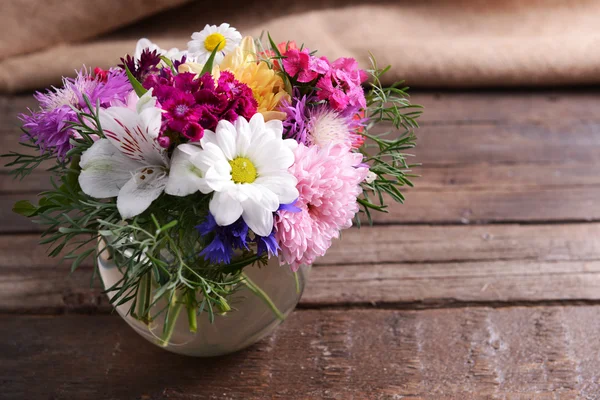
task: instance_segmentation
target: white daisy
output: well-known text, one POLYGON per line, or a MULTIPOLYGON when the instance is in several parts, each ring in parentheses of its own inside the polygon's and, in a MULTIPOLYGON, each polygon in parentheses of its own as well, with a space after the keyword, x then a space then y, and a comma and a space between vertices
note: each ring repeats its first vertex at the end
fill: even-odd
POLYGON ((100 110, 99 116, 101 127, 106 138, 100 139, 82 154, 80 162, 81 172, 79 176, 79 183, 84 193, 95 198, 106 198, 117 197, 117 207, 123 219, 131 218, 145 211, 156 198, 164 191, 169 179, 168 174, 169 162, 165 151, 156 142, 161 126, 161 109, 156 107, 156 98, 152 97, 151 89, 134 104, 128 104, 128 107, 112 107, 100 110))
MULTIPOLYGON (((205 130, 204 135, 200 142, 202 149, 192 145, 179 145, 176 157, 181 170, 187 171, 189 185, 178 183, 178 187, 186 187, 187 191, 182 190, 181 195, 191 194, 195 189, 205 193, 215 192, 208 208, 219 226, 226 226, 232 224, 241 216, 252 231, 261 236, 268 236, 273 228, 273 213, 278 209, 280 204, 289 204, 298 198, 299 194, 296 188, 297 180, 287 169, 294 163, 293 149, 298 145, 293 139, 282 140, 283 127, 281 121, 273 120, 266 123, 262 115, 258 113, 248 122, 243 117, 239 117, 234 125, 224 120, 220 121, 215 132, 205 130)), ((173 168, 171 172, 174 180, 176 175, 182 176, 173 168)))
POLYGON ((206 25, 202 31, 193 33, 191 37, 193 39, 188 42, 188 51, 191 57, 195 58, 197 63, 204 64, 208 59, 215 48, 219 48, 215 56, 215 63, 219 64, 223 59, 226 54, 232 52, 240 43, 242 39, 241 34, 227 23, 223 23, 219 26, 213 25, 206 25))
POLYGON ((150 50, 151 52, 156 50, 159 55, 165 56, 173 61, 180 61, 183 56, 187 56, 187 51, 181 51, 177 48, 172 48, 168 50, 160 48, 158 45, 152 42, 146 38, 140 38, 137 43, 134 55, 135 60, 139 61, 142 51, 146 49, 150 50))

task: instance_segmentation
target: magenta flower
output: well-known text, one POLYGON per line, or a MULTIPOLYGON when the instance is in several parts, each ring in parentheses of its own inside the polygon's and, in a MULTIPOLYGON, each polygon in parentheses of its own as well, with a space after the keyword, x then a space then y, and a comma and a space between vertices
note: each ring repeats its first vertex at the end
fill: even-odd
POLYGON ((317 82, 318 96, 319 100, 327 100, 336 111, 343 111, 348 107, 366 108, 366 101, 361 84, 367 80, 367 74, 362 70, 358 68, 358 64, 354 58, 339 58, 332 63, 329 71, 317 82))
POLYGON ((215 130, 219 120, 225 120, 234 123, 240 115, 249 120, 257 112, 257 103, 253 96, 252 90, 246 85, 236 80, 233 74, 228 71, 222 71, 216 85, 212 76, 208 73, 198 78, 192 73, 181 73, 174 76, 170 71, 163 71, 158 75, 149 75, 143 83, 144 87, 148 89, 152 88, 154 94, 164 110, 163 117, 163 126, 158 140, 162 147, 168 147, 174 143, 173 139, 179 134, 189 141, 196 141, 202 138, 204 129, 215 130))
POLYGON ((194 97, 191 93, 187 93, 180 90, 174 90, 171 97, 162 104, 163 113, 162 116, 165 121, 168 128, 181 133, 191 140, 198 140, 203 136, 203 131, 197 123, 201 116, 203 111, 201 106, 197 104, 194 97), (190 127, 191 124, 195 124, 199 126, 190 127))
POLYGON ((329 61, 324 57, 318 58, 310 55, 309 50, 307 49, 300 50, 296 49, 291 49, 286 52, 286 56, 283 60, 283 65, 286 72, 293 77, 297 77, 298 82, 303 83, 310 82, 315 79, 320 75, 325 74, 329 69, 329 61))

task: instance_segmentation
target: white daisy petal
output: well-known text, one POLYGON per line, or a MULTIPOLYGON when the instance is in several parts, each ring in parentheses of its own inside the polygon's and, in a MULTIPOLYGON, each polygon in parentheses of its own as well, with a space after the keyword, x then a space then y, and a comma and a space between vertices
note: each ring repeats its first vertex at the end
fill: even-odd
POLYGON ((238 118, 235 125, 237 132, 236 154, 239 156, 243 156, 247 154, 249 149, 250 149, 252 133, 251 128, 247 122, 242 118, 238 118))
POLYGON ((225 175, 219 174, 215 168, 210 168, 205 172, 204 178, 206 183, 209 188, 215 191, 223 191, 232 186, 233 182, 230 175, 225 175))
POLYGON ((256 202, 252 199, 249 199, 242 204, 243 209, 242 217, 250 229, 256 234, 260 236, 269 236, 273 228, 273 212, 266 209, 261 204, 256 202))
POLYGON ((217 129, 216 138, 220 148, 223 153, 228 160, 232 160, 236 153, 236 138, 237 134, 234 126, 229 122, 225 120, 221 120, 218 124, 217 129))
POLYGON ((241 203, 225 192, 215 192, 209 204, 209 209, 215 220, 219 226, 226 226, 235 222, 242 215, 243 209, 241 203))
MULTIPOLYGON (((264 116, 260 113, 256 113, 250 120, 248 124, 253 135, 254 134, 260 134, 265 131, 266 126, 265 125, 264 116)), ((237 127, 237 122, 236 124, 236 129, 237 127)))
POLYGON ((233 51, 240 43, 242 39, 241 34, 228 24, 224 23, 218 26, 214 25, 206 25, 203 30, 199 32, 195 32, 191 35, 191 39, 188 43, 188 51, 190 56, 194 58, 200 63, 205 63, 210 56, 217 44, 220 46, 215 55, 215 63, 218 64, 222 61, 225 55, 233 51))
POLYGON ((270 176, 262 176, 256 179, 255 183, 268 189, 276 195, 279 204, 290 204, 299 197, 299 193, 296 187, 297 179, 290 174, 277 174, 270 176))
POLYGON ((211 132, 201 140, 202 150, 190 159, 193 164, 203 171, 206 184, 215 192, 210 203, 210 210, 218 224, 222 226, 235 222, 240 215, 256 235, 268 236, 273 228, 273 214, 281 204, 291 203, 298 197, 297 180, 288 170, 294 161, 294 153, 281 137, 282 123, 266 125, 261 115, 252 118, 249 124, 243 117, 239 117, 234 125, 225 121, 220 121, 215 133, 211 132))
POLYGON ((276 120, 271 120, 265 123, 265 127, 267 132, 274 135, 277 139, 282 139, 283 131, 283 125, 281 120, 280 120, 274 119, 276 120))
POLYGON ((200 143, 203 148, 206 143, 212 143, 218 146, 218 143, 216 137, 216 133, 210 130, 204 130, 204 134, 202 138, 200 139, 200 143))
POLYGON ((84 193, 95 198, 108 198, 117 196, 119 191, 132 176, 131 172, 142 166, 142 164, 127 157, 107 139, 99 139, 86 151, 83 154, 80 161, 81 172, 79 176, 79 183, 84 193))
POLYGON ((204 151, 194 156, 192 162, 201 170, 206 173, 210 168, 214 168, 219 175, 225 176, 230 179, 231 167, 220 148, 216 145, 208 142, 204 147, 204 151))
POLYGON ((122 218, 127 219, 135 217, 145 211, 155 199, 157 199, 164 190, 168 179, 166 172, 159 167, 151 169, 153 167, 146 167, 137 171, 134 175, 123 187, 119 192, 117 200, 117 207, 122 218), (153 173, 151 174, 146 173, 150 168, 153 173))

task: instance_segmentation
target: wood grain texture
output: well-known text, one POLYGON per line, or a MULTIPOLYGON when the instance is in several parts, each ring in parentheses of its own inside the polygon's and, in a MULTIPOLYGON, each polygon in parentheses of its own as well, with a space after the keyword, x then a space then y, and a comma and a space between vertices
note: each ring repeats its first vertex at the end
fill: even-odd
MULTIPOLYGON (((120 318, 110 314, 110 307, 97 281, 91 286, 92 267, 89 262, 71 276, 67 266, 45 256, 44 247, 37 245, 37 226, 9 211, 16 199, 34 199, 37 192, 49 188, 49 174, 40 170, 23 182, 12 181, 6 168, 0 165, 0 399, 271 399, 395 399, 461 400, 480 399, 527 400, 600 399, 600 207, 600 117, 597 112, 598 90, 572 91, 439 93, 416 93, 412 100, 426 107, 414 160, 424 163, 415 189, 407 189, 407 204, 390 206, 390 213, 375 216, 376 227, 347 230, 313 269, 300 307, 275 334, 243 352, 218 359, 191 359, 163 352, 137 336, 120 318)), ((0 97, 0 149, 15 150, 19 122, 15 115, 36 104, 29 96, 0 97)))
MULTIPOLYGON (((594 91, 553 93, 421 93, 414 96, 413 101, 424 104, 426 109, 418 135, 419 146, 415 150, 416 160, 425 164, 414 171, 423 177, 416 180, 417 189, 406 189, 407 201, 405 205, 391 204, 389 214, 375 214, 374 221, 387 224, 459 223, 574 221, 594 221, 600 219, 600 213, 594 204, 600 195, 600 119, 595 115, 594 100, 599 97, 594 91)), ((0 177, 0 232, 24 232, 36 230, 36 226, 10 212, 11 205, 19 198, 35 199, 34 193, 49 187, 48 174, 41 171, 21 182, 13 182, 4 169, 0 177)), ((1 99, 0 108, 5 116, 0 126, 0 148, 11 151, 17 148, 16 140, 19 135, 17 113, 34 104, 28 95, 1 99)))
POLYGON ((297 311, 271 336, 245 351, 218 359, 191 359, 167 353, 143 341, 119 318, 114 316, 0 317, 0 370, 4 399, 37 398, 70 399, 108 398, 149 399, 344 399, 562 399, 593 398, 598 392, 598 369, 594 367, 600 353, 600 307, 516 307, 507 309, 480 308, 414 311, 377 310, 297 311))
MULTIPOLYGON (((306 307, 387 304, 397 307, 442 307, 473 303, 493 302, 497 303, 559 301, 600 301, 600 224, 595 224, 451 226, 385 226, 345 230, 342 241, 336 241, 326 256, 320 260, 313 269, 301 306, 306 307)), ((109 312, 110 306, 103 295, 98 281, 91 287, 92 265, 91 260, 73 274, 69 274, 68 265, 46 257, 44 246, 36 246, 37 234, 0 236, 0 312, 22 313, 109 312)))

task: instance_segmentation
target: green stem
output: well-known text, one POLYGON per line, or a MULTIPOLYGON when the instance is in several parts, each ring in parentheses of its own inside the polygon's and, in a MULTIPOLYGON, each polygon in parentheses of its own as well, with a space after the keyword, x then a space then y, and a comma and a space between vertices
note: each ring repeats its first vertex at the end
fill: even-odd
POLYGON ((188 294, 188 303, 186 306, 188 318, 188 321, 190 332, 195 333, 197 332, 197 316, 195 302, 195 292, 189 289, 188 294))
POLYGON ((149 317, 149 309, 151 290, 151 285, 150 281, 151 277, 150 273, 147 273, 140 278, 140 282, 138 290, 139 295, 137 301, 137 308, 138 306, 137 315, 138 319, 147 324, 150 322, 149 317))
POLYGON ((168 345, 173 334, 174 328, 181 310, 182 303, 178 301, 176 290, 171 297, 170 303, 165 315, 165 320, 163 330, 163 334, 159 341, 159 343, 162 347, 166 347, 168 345))
POLYGON ((296 292, 298 295, 301 293, 300 284, 298 274, 298 272, 297 271, 293 273, 294 275, 295 282, 296 292))
POLYGON ((259 287, 244 273, 242 273, 242 281, 250 291, 263 300, 263 301, 272 311, 279 320, 284 321, 285 317, 273 302, 270 298, 266 292, 265 292, 259 287))

